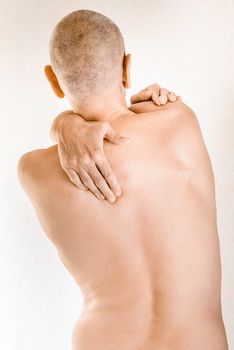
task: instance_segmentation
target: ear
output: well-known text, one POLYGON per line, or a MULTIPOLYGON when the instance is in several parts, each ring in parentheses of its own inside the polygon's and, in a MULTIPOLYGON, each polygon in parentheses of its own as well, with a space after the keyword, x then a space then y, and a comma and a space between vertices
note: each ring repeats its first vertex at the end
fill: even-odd
POLYGON ((129 55, 124 55, 123 64, 122 82, 125 88, 127 89, 131 87, 130 66, 131 68, 131 54, 127 54, 129 55))
POLYGON ((52 65, 46 65, 44 68, 44 72, 46 76, 47 80, 48 80, 53 90, 57 97, 62 98, 65 96, 64 93, 61 88, 58 81, 56 76, 51 66, 52 65))

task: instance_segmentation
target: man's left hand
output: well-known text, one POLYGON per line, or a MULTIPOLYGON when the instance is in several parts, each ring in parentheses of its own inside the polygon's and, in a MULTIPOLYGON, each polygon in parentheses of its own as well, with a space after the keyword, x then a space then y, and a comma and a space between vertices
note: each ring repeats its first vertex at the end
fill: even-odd
MULTIPOLYGON (((152 100, 155 104, 159 106, 164 105, 168 102, 175 102, 178 98, 178 97, 175 93, 168 90, 169 89, 162 88, 157 84, 151 84, 144 89, 139 92, 135 95, 131 96, 130 100, 132 104, 149 100, 152 100)), ((181 99, 180 96, 179 99, 181 99)))

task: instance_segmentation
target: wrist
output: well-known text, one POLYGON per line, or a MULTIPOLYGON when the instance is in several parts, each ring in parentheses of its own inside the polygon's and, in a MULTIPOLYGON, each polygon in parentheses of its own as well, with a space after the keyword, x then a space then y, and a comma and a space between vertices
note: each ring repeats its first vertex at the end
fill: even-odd
POLYGON ((83 118, 76 114, 72 111, 66 111, 61 113, 55 118, 50 131, 50 135, 51 137, 54 141, 59 142, 65 130, 72 128, 72 125, 76 124, 76 126, 85 122, 83 118))

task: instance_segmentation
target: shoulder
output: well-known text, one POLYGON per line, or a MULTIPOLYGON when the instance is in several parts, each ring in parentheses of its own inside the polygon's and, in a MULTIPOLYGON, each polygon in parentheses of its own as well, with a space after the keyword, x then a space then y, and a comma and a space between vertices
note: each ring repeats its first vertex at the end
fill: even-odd
POLYGON ((208 202, 214 197, 215 187, 214 175, 210 158, 202 133, 197 116, 191 108, 183 103, 180 102, 172 114, 168 113, 168 117, 171 122, 168 133, 168 137, 170 141, 171 150, 175 157, 186 171, 188 175, 187 181, 187 185, 191 188, 208 202))
POLYGON ((142 118, 149 116, 151 121, 152 130, 154 123, 155 125, 155 132, 157 132, 160 123, 160 129, 161 137, 168 150, 173 157, 182 163, 187 167, 195 167, 204 162, 209 162, 209 158, 198 120, 197 116, 192 109, 181 101, 178 100, 174 102, 169 102, 164 106, 156 106, 153 101, 146 101, 137 103, 129 106, 130 110, 142 116, 142 118))
POLYGON ((48 172, 48 161, 52 161, 52 155, 57 147, 57 145, 51 147, 43 149, 38 149, 30 151, 22 155, 18 161, 17 168, 17 175, 20 182, 23 188, 26 189, 30 188, 33 184, 38 183, 43 179, 48 172))
POLYGON ((17 174, 20 180, 21 179, 22 179, 26 177, 26 176, 30 176, 34 173, 36 173, 35 171, 35 167, 40 164, 40 160, 42 157, 44 153, 44 149, 36 149, 38 150, 33 150, 26 153, 21 156, 18 161, 17 168, 17 174))
POLYGON ((151 101, 140 102, 130 106, 129 109, 134 112, 140 114, 144 119, 144 116, 150 116, 150 121, 155 120, 155 126, 156 124, 155 132, 157 132, 159 123, 161 132, 170 152, 182 160, 188 165, 194 166, 202 156, 207 158, 207 153, 197 116, 189 106, 179 100, 174 102, 169 102, 164 106, 157 106, 151 101))
POLYGON ((198 119, 194 111, 188 106, 180 101, 174 103, 174 105, 168 106, 167 110, 168 112, 168 119, 172 122, 168 129, 169 135, 171 142, 172 147, 175 153, 183 160, 186 165, 190 167, 194 167, 198 166, 205 161, 210 161, 198 119))
POLYGON ((163 106, 159 106, 155 105, 151 99, 150 101, 146 101, 137 103, 130 106, 129 105, 129 109, 135 113, 140 114, 143 118, 144 114, 147 116, 152 116, 156 119, 160 118, 164 123, 166 127, 168 122, 168 126, 173 126, 174 132, 177 131, 182 130, 189 127, 194 130, 200 131, 199 123, 195 114, 193 110, 188 106, 179 100, 174 102, 169 102, 163 106))

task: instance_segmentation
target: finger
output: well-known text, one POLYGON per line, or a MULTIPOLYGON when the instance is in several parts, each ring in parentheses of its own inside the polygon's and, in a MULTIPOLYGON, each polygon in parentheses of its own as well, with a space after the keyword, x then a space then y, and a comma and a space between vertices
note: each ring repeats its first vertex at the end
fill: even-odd
POLYGON ((83 185, 78 175, 75 170, 74 170, 70 168, 64 168, 64 169, 67 174, 69 178, 79 189, 87 191, 88 189, 84 184, 83 185))
POLYGON ((139 102, 146 101, 150 99, 152 95, 152 91, 153 90, 145 88, 147 89, 142 90, 138 93, 134 95, 131 96, 130 100, 132 104, 139 102))
POLYGON ((96 165, 92 165, 89 169, 89 175, 98 189, 99 189, 109 202, 113 203, 116 199, 115 195, 113 193, 109 187, 106 181, 103 177, 96 165))
POLYGON ((159 100, 162 105, 165 105, 167 103, 168 99, 168 95, 169 91, 167 89, 163 88, 161 88, 159 94, 159 100))
POLYGON ((102 200, 105 199, 104 195, 101 193, 94 183, 92 179, 88 173, 83 169, 79 169, 80 178, 82 181, 88 188, 97 198, 102 200))
MULTIPOLYGON (((121 194, 121 188, 110 166, 108 162, 105 157, 101 159, 97 161, 96 160, 96 164, 103 177, 116 197, 119 197, 121 194)), ((105 194, 101 188, 103 194, 105 195, 105 194)))
POLYGON ((177 97, 175 93, 173 92, 169 92, 168 95, 168 99, 171 103, 172 102, 176 101, 177 97))
POLYGON ((104 132, 104 138, 113 143, 117 145, 125 143, 129 143, 130 141, 130 139, 123 136, 117 133, 114 128, 113 129, 109 123, 107 123, 106 128, 104 132))
POLYGON ((152 90, 152 94, 151 98, 154 103, 155 104, 159 106, 161 105, 159 98, 160 90, 160 86, 157 84, 153 84, 148 87, 149 88, 152 90))
POLYGON ((159 99, 159 94, 157 90, 153 90, 152 93, 152 99, 155 104, 159 106, 161 105, 161 103, 159 99))

